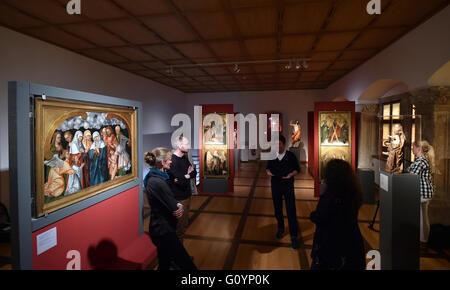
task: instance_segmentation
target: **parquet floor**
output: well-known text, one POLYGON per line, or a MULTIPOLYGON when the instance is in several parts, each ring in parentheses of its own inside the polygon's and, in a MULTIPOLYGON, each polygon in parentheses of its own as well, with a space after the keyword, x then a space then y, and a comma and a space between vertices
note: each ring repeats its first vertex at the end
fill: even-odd
MULTIPOLYGON (((306 270, 310 268, 311 260, 310 256, 315 226, 309 219, 310 212, 315 209, 317 202, 314 197, 313 179, 306 169, 302 167, 302 173, 296 176, 295 185, 297 215, 299 222, 299 237, 300 247, 297 251, 291 248, 287 219, 285 223, 286 228, 284 237, 278 241, 275 236, 277 226, 273 211, 273 206, 271 197, 270 180, 265 173, 264 163, 251 162, 242 164, 236 175, 233 196, 193 196, 191 212, 190 225, 187 231, 184 244, 190 255, 194 256, 194 262, 200 270, 306 270)), ((379 249, 379 234, 367 228, 375 213, 376 205, 363 205, 359 214, 359 226, 365 241, 366 250, 379 249)), ((431 251, 426 255, 421 257, 421 269, 450 269, 450 262, 448 253, 439 253, 431 251)), ((148 230, 148 217, 145 221, 145 230, 148 230)), ((379 229, 378 216, 374 228, 379 229)), ((157 264, 153 263, 150 269, 155 269, 157 264)))
MULTIPOLYGON (((305 168, 296 176, 295 187, 297 214, 299 222, 299 238, 300 246, 298 250, 291 250, 287 219, 285 235, 280 241, 275 238, 277 226, 273 211, 269 178, 265 174, 265 166, 261 163, 251 162, 242 164, 236 175, 234 191, 232 196, 193 196, 191 205, 190 222, 184 244, 190 255, 194 256, 194 262, 200 270, 306 270, 310 268, 310 255, 315 225, 309 221, 309 213, 315 209, 317 202, 313 196, 313 180, 305 168)), ((375 211, 375 205, 363 205, 359 214, 359 226, 365 241, 366 251, 373 249, 379 249, 379 234, 369 229, 368 226, 375 211)), ((422 270, 450 270, 450 252, 435 252, 431 250, 426 254, 421 255, 420 266, 422 270)), ((0 243, 0 270, 6 270, 11 269, 11 250, 9 244, 0 243)), ((147 203, 144 209, 144 230, 148 232, 149 216, 149 208, 147 203)), ((158 265, 156 260, 148 269, 154 269, 158 265)), ((380 228, 377 221, 374 228, 380 228)))

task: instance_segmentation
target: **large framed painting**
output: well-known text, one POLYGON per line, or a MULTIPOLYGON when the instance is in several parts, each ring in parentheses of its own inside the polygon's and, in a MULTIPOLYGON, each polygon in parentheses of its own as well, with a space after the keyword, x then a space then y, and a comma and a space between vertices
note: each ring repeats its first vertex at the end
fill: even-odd
POLYGON ((332 159, 342 159, 352 164, 352 146, 351 142, 352 138, 352 125, 351 112, 323 111, 319 111, 319 126, 318 130, 319 134, 319 172, 320 180, 324 179, 324 169, 328 161, 332 159))
POLYGON ((229 160, 227 134, 227 123, 226 114, 217 113, 219 114, 203 114, 203 124, 202 128, 203 140, 202 148, 203 156, 203 177, 212 178, 225 178, 229 176, 229 160))
POLYGON ((63 101, 55 99, 36 99, 35 110, 35 156, 36 178, 35 182, 36 190, 36 215, 41 216, 78 202, 125 183, 137 178, 137 111, 132 108, 63 101))

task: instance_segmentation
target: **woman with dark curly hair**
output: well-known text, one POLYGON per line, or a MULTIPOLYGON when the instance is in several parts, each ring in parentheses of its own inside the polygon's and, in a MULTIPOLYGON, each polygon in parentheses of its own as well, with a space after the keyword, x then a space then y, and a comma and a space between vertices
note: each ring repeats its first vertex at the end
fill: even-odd
POLYGON ((316 210, 310 214, 311 221, 315 223, 316 227, 311 255, 312 259, 312 264, 311 269, 318 270, 365 270, 365 252, 363 240, 358 223, 358 213, 362 203, 362 196, 360 186, 355 174, 350 164, 343 160, 337 159, 333 159, 326 164, 325 175, 326 190, 320 198, 316 210))

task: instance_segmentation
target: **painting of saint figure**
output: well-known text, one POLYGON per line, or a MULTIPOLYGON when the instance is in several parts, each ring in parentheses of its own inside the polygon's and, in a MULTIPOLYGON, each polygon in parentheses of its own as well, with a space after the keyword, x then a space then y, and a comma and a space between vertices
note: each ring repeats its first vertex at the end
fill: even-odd
POLYGON ((351 151, 348 150, 348 147, 325 147, 321 149, 320 154, 319 175, 322 181, 324 178, 324 169, 325 169, 328 162, 333 159, 341 159, 351 164, 351 151))
POLYGON ((351 129, 349 125, 351 122, 350 117, 351 117, 350 113, 344 112, 320 112, 319 115, 319 134, 320 146, 349 146, 350 135, 351 129))
POLYGON ((203 153, 204 158, 203 162, 204 166, 204 177, 226 177, 229 175, 228 154, 228 150, 223 146, 210 146, 204 150, 204 155, 203 153))
POLYGON ((319 114, 319 126, 318 130, 319 136, 319 176, 322 181, 323 179, 324 168, 329 161, 333 159, 342 159, 352 164, 351 145, 351 112, 321 111, 319 114))
POLYGON ((136 126, 134 110, 126 108, 122 111, 117 109, 92 110, 83 110, 78 107, 61 105, 59 101, 38 102, 38 112, 39 120, 36 131, 38 143, 37 148, 37 195, 38 215, 59 208, 100 192, 114 185, 113 181, 117 179, 120 184, 134 176, 133 167, 136 149, 131 142, 134 137, 136 126))
POLYGON ((227 141, 226 134, 227 127, 226 120, 226 114, 208 114, 203 116, 203 135, 204 145, 225 145, 227 141))

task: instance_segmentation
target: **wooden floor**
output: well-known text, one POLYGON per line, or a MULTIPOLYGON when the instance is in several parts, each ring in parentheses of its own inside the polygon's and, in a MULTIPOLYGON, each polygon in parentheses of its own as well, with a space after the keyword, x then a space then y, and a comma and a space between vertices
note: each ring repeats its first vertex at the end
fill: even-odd
MULTIPOLYGON (((315 209, 317 202, 314 197, 314 186, 312 178, 303 167, 302 173, 297 176, 295 182, 296 205, 299 224, 299 235, 300 247, 297 251, 291 248, 287 219, 285 223, 286 228, 284 237, 278 241, 275 237, 277 226, 271 197, 270 180, 265 173, 265 168, 262 163, 252 162, 242 164, 240 170, 236 173, 234 192, 232 196, 193 196, 190 221, 184 244, 190 255, 194 257, 195 264, 201 270, 306 270, 310 268, 311 260, 310 256, 315 226, 309 219, 310 212, 315 209)), ((376 205, 362 205, 359 216, 359 225, 365 241, 366 250, 379 249, 379 234, 368 228, 376 209, 376 205)), ((450 269, 450 253, 439 253, 431 251, 426 255, 421 257, 421 269, 450 269)), ((145 218, 145 230, 148 231, 149 218, 145 218)), ((154 269, 158 266, 155 261, 148 269, 154 269)), ((378 216, 374 228, 379 229, 378 216)))
MULTIPOLYGON (((265 176, 265 168, 262 163, 251 162, 242 164, 240 170, 236 173, 234 192, 232 196, 193 196, 190 215, 190 225, 187 231, 184 244, 199 269, 205 270, 306 270, 310 268, 310 255, 315 227, 309 220, 309 213, 315 209, 317 202, 313 196, 313 179, 302 167, 302 173, 296 176, 295 187, 297 214, 299 222, 299 236, 300 248, 296 250, 291 249, 287 219, 285 223, 286 229, 285 236, 278 241, 275 237, 277 226, 273 211, 269 179, 265 176)), ((375 211, 375 205, 362 205, 359 216, 359 225, 365 241, 366 251, 373 249, 379 249, 379 234, 367 228, 375 211)), ((422 270, 450 270, 450 251, 440 252, 429 251, 421 257, 420 266, 422 270)), ((11 255, 10 244, 0 244, 0 270, 11 269, 11 255)), ((149 215, 149 208, 147 202, 144 208, 144 230, 148 233, 149 215)), ((157 266, 157 260, 148 267, 154 270, 157 266)), ((375 228, 380 227, 376 221, 375 228)))

